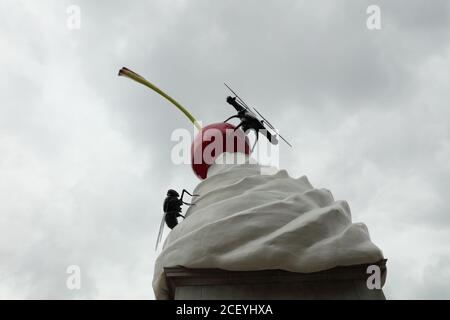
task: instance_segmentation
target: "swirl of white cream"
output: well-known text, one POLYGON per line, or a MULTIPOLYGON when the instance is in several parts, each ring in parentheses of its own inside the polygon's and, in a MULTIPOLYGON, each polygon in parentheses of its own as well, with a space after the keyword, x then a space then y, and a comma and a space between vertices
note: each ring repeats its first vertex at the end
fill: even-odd
POLYGON ((345 266, 379 262, 383 257, 382 251, 371 242, 367 227, 362 223, 352 223, 350 209, 346 201, 335 201, 329 190, 313 188, 305 176, 294 179, 283 169, 272 175, 261 174, 261 166, 247 163, 235 165, 214 164, 209 170, 207 179, 199 183, 193 193, 200 195, 186 213, 186 218, 169 233, 162 251, 155 264, 153 286, 156 298, 167 299, 168 295, 163 267, 183 266, 189 268, 217 268, 226 270, 243 271, 270 270, 279 269, 294 272, 308 273, 330 269, 337 266, 345 266))

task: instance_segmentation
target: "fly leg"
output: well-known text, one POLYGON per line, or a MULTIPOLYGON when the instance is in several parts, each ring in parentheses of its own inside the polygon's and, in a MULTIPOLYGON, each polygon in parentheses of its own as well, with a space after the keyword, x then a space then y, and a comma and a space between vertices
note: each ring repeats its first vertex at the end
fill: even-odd
POLYGON ((200 195, 194 194, 189 193, 186 189, 183 189, 180 200, 183 201, 183 198, 185 193, 191 196, 192 197, 197 197, 200 195))
POLYGON ((185 189, 184 188, 181 195, 180 202, 181 200, 183 204, 188 205, 193 205, 195 204, 188 203, 183 201, 183 197, 185 193, 191 196, 191 197, 198 196, 200 195, 194 195, 190 193, 185 189))

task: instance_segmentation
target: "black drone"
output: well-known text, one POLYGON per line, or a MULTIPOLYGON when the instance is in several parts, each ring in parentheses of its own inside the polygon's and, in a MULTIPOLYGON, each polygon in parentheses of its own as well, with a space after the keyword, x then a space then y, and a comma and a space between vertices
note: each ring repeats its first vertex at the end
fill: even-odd
POLYGON ((260 132, 266 137, 268 141, 274 145, 278 144, 277 135, 287 144, 291 147, 293 146, 290 143, 280 135, 277 132, 274 126, 255 108, 253 108, 257 114, 255 114, 245 102, 225 83, 224 83, 227 88, 233 93, 235 97, 228 96, 226 101, 239 113, 230 117, 223 122, 227 122, 234 118, 239 118, 241 122, 239 124, 234 130, 241 128, 246 134, 248 130, 254 130, 256 137, 255 142, 252 148, 252 152, 258 140, 260 132), (270 128, 271 132, 265 127, 265 123, 270 128), (262 118, 262 120, 259 119, 258 116, 262 118))
POLYGON ((179 193, 172 189, 168 189, 167 196, 164 201, 163 208, 164 214, 160 226, 157 240, 156 244, 155 249, 156 250, 161 239, 163 233, 164 227, 164 221, 171 230, 178 224, 178 217, 186 218, 181 213, 182 210, 181 207, 183 204, 188 205, 193 205, 195 204, 188 203, 183 201, 183 197, 185 193, 193 197, 198 195, 193 195, 187 191, 188 190, 183 189, 180 200, 179 197, 179 193))

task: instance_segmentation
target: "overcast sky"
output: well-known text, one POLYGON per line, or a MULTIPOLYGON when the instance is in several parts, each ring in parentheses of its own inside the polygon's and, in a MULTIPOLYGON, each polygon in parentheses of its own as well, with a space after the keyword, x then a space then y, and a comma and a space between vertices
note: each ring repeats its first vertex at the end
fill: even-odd
POLYGON ((294 145, 293 149, 281 146, 279 164, 295 177, 306 175, 315 187, 329 188, 337 199, 347 199, 355 222, 366 222, 372 238, 389 260, 385 293, 389 299, 450 298, 450 105, 450 4, 447 0, 359 1, 246 1, 168 0, 142 1, 32 1, 4 0, 0 2, 0 238, 0 298, 154 298, 151 284, 155 259, 154 244, 162 213, 162 204, 167 188, 192 190, 198 182, 188 165, 174 165, 170 160, 172 130, 191 127, 181 113, 155 93, 127 79, 117 77, 118 70, 124 65, 148 78, 175 97, 205 123, 219 122, 232 115, 223 81, 231 83, 250 105, 258 106, 294 145), (381 30, 367 30, 367 6, 374 3, 381 8, 381 30), (67 266, 79 265, 82 273, 81 290, 67 290, 67 266), (73 3, 81 9, 81 29, 68 29, 66 8, 73 3))

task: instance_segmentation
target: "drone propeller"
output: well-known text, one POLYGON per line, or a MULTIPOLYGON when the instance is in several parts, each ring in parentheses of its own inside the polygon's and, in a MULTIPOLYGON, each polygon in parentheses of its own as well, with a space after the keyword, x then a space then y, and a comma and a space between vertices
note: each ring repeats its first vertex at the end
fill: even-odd
MULTIPOLYGON (((253 108, 258 114, 267 124, 270 128, 276 132, 276 130, 274 126, 258 111, 254 106, 253 108)), ((284 138, 284 137, 277 133, 275 134, 280 137, 283 141, 291 147, 293 146, 284 138)))
POLYGON ((284 137, 279 134, 277 134, 288 146, 292 148, 292 146, 284 137))
POLYGON ((237 96, 237 92, 236 94, 225 82, 224 84, 236 97, 243 105, 246 109, 250 109, 249 108, 246 104, 239 96, 238 94, 237 96))
POLYGON ((276 130, 274 126, 258 111, 254 106, 253 108, 258 114, 267 124, 271 129, 276 130))
POLYGON ((243 98, 242 100, 238 94, 237 96, 237 93, 230 88, 225 82, 224 84, 235 96, 238 100, 248 112, 252 113, 255 116, 257 116, 249 107, 243 100, 243 98))

